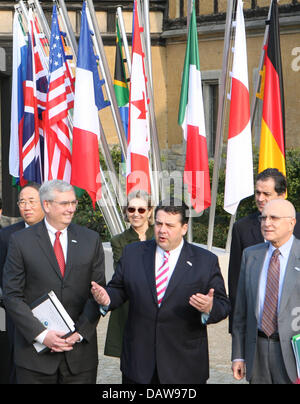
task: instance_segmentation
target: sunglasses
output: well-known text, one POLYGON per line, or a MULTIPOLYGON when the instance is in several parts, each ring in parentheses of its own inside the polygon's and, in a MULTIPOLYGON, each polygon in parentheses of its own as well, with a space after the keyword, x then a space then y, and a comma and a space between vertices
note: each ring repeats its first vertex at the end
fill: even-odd
POLYGON ((139 214, 143 214, 145 213, 147 209, 145 208, 140 207, 138 208, 132 207, 128 207, 127 210, 130 214, 131 212, 131 214, 136 212, 136 210, 137 210, 139 214))

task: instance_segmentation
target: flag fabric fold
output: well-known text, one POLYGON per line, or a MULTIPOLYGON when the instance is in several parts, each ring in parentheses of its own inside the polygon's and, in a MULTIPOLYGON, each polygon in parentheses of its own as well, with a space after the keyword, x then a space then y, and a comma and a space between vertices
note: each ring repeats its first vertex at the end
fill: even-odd
POLYGON ((250 110, 247 57, 245 25, 243 13, 243 4, 241 0, 238 0, 237 7, 235 37, 234 52, 232 74, 231 96, 229 120, 226 171, 224 202, 224 209, 231 214, 235 214, 241 200, 253 194, 254 193, 253 174, 252 144, 251 137, 250 110))
POLYGON ((82 9, 81 24, 76 71, 75 94, 74 104, 73 127, 72 161, 71 184, 75 186, 86 190, 90 196, 95 208, 95 202, 101 198, 100 164, 99 159, 99 151, 100 129, 98 111, 110 104, 106 101, 105 102, 102 90, 103 80, 100 80, 97 65, 96 57, 94 53, 90 30, 88 24, 86 12, 86 2, 84 2, 82 9))
POLYGON ((128 132, 128 120, 129 98, 129 91, 123 59, 122 44, 119 28, 118 21, 116 23, 116 30, 117 34, 116 39, 116 51, 115 60, 114 83, 114 87, 116 98, 120 113, 125 133, 126 137, 128 132))
POLYGON ((18 179, 20 175, 20 155, 22 148, 22 141, 24 114, 24 99, 23 88, 26 78, 27 56, 27 43, 25 34, 23 30, 18 12, 15 11, 13 23, 13 57, 12 80, 11 120, 10 146, 9 151, 9 174, 18 179))
POLYGON ((43 183, 43 157, 44 143, 42 119, 42 114, 45 108, 46 95, 47 89, 47 75, 45 63, 39 44, 39 40, 36 34, 34 22, 32 14, 32 10, 30 10, 29 17, 28 44, 26 75, 26 79, 24 89, 24 121, 22 141, 22 147, 20 163, 20 184, 24 185, 24 180, 39 183, 43 183))
POLYGON ((127 151, 126 172, 126 189, 127 195, 132 192, 140 190, 147 191, 150 195, 150 181, 149 158, 150 145, 149 126, 149 114, 144 59, 145 56, 142 47, 141 38, 140 34, 142 29, 139 24, 139 20, 137 10, 137 0, 134 3, 134 30, 132 52, 132 64, 130 90, 129 103, 128 145, 127 151))
POLYGON ((276 0, 273 0, 271 6, 271 12, 269 24, 269 34, 267 43, 264 64, 265 70, 263 107, 260 145, 259 160, 259 173, 267 168, 276 168, 286 176, 285 155, 285 119, 284 96, 281 58, 280 39, 279 26, 278 5, 276 0))
POLYGON ((178 119, 178 123, 182 126, 184 138, 187 142, 186 149, 186 158, 184 172, 184 182, 187 186, 191 199, 191 203, 197 213, 202 211, 210 206, 211 202, 210 182, 205 124, 202 90, 200 67, 195 7, 194 2, 193 4, 188 36, 182 81, 178 119))
POLYGON ((71 173, 71 142, 68 121, 68 110, 74 107, 74 97, 72 85, 67 67, 66 58, 62 41, 57 14, 56 6, 53 7, 51 33, 49 63, 49 84, 47 96, 46 109, 44 116, 45 140, 45 179, 49 180, 54 179, 64 180, 70 183, 71 173))

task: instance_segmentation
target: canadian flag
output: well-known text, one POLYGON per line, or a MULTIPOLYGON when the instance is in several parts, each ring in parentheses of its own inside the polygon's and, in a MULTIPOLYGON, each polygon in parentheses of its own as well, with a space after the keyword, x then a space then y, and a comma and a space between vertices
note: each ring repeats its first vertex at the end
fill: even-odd
POLYGON ((147 191, 150 195, 149 153, 150 148, 148 100, 147 95, 145 70, 144 61, 144 55, 142 47, 140 33, 142 29, 140 28, 137 10, 137 1, 134 2, 134 35, 132 53, 132 65, 129 105, 128 140, 126 170, 127 184, 126 189, 127 195, 132 192, 140 190, 147 191))
POLYGON ((232 73, 231 101, 230 105, 229 126, 227 154, 224 205, 224 209, 229 213, 233 215, 236 211, 241 200, 253 194, 254 193, 252 148, 251 135, 250 112, 247 60, 246 40, 245 27, 243 12, 243 4, 241 0, 238 0, 237 7, 233 66, 232 73))

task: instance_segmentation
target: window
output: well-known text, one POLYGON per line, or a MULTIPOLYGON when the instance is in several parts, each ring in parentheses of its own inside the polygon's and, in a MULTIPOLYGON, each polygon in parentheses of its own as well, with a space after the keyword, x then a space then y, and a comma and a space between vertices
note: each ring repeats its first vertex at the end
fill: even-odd
POLYGON ((202 79, 203 95, 205 121, 207 141, 208 155, 209 159, 210 158, 214 157, 216 136, 217 122, 218 113, 219 91, 219 78, 222 72, 218 71, 209 71, 205 72, 201 72, 202 79))

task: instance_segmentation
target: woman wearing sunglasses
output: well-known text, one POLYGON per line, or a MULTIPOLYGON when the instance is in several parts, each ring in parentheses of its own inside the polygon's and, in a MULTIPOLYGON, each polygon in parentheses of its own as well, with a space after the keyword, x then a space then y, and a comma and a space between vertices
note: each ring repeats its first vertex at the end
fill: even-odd
MULTIPOLYGON (((151 203, 151 197, 145 192, 139 191, 132 194, 129 194, 127 204, 123 211, 125 220, 130 223, 130 227, 120 234, 111 239, 112 252, 113 252, 114 267, 115 269, 122 255, 123 250, 126 245, 135 242, 149 240, 154 238, 153 213, 153 207, 151 203)), ((128 302, 117 309, 111 312, 107 332, 104 353, 106 356, 120 357, 122 348, 123 334, 124 329, 127 318, 128 308, 128 302)))

